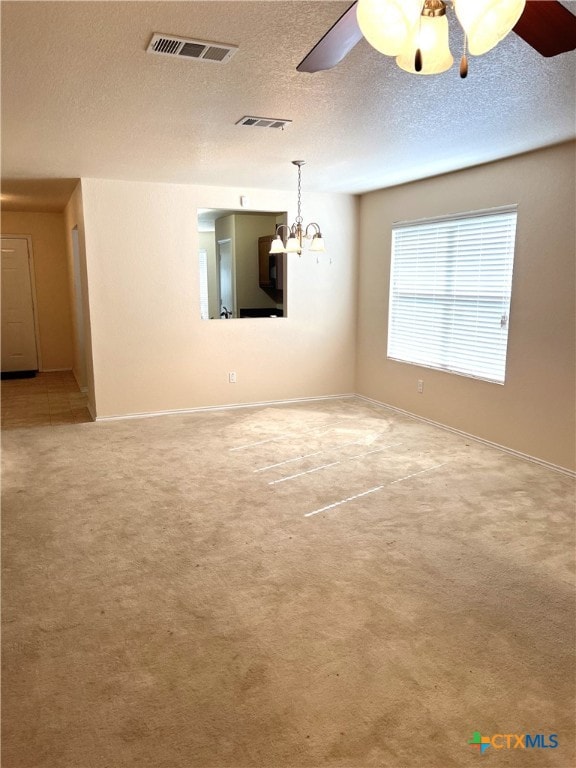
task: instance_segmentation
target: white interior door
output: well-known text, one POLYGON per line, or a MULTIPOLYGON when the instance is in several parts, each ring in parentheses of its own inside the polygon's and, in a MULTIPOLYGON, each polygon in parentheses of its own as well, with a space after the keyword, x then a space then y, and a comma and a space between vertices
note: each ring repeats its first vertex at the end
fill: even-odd
POLYGON ((6 372, 38 370, 38 365, 33 298, 29 256, 27 240, 22 238, 1 238, 1 371, 6 372))

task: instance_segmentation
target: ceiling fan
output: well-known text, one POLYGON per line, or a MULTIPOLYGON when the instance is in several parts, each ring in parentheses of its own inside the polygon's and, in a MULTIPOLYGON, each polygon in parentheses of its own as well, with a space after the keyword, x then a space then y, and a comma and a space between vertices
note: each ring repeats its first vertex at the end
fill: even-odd
POLYGON ((379 52, 397 56, 396 61, 400 67, 410 72, 432 74, 444 71, 452 65, 453 59, 448 46, 448 25, 446 17, 446 5, 452 6, 464 31, 464 52, 460 66, 460 77, 466 77, 468 70, 467 50, 475 56, 484 53, 495 45, 512 30, 544 57, 550 57, 576 49, 576 17, 556 0, 461 0, 356 0, 326 33, 297 66, 298 71, 311 73, 332 68, 342 60, 364 36, 379 52), (427 43, 428 28, 436 35, 433 43, 427 43), (496 13, 504 13, 504 18, 496 19, 496 13))

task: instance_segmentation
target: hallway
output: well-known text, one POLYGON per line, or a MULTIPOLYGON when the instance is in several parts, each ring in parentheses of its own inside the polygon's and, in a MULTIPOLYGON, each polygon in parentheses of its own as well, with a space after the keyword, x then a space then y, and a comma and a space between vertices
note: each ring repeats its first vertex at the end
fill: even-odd
POLYGON ((87 395, 81 392, 71 371, 57 372, 40 372, 34 378, 12 379, 3 380, 1 384, 1 421, 2 429, 9 429, 26 427, 55 426, 92 422, 87 406, 87 395))

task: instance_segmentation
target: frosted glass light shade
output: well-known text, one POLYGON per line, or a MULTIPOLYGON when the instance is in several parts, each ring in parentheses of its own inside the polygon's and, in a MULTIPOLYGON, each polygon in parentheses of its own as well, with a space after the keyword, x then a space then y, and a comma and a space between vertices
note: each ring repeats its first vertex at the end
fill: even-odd
POLYGON ((325 252, 324 240, 321 236, 315 235, 312 240, 309 249, 312 252, 325 252))
POLYGON ((301 246, 298 239, 295 237, 290 237, 286 243, 285 252, 288 253, 296 253, 301 251, 301 246))
POLYGON ((455 0, 455 10, 459 21, 467 35, 469 52, 473 55, 481 55, 490 50, 511 31, 524 11, 526 0, 455 0))
POLYGON ((396 59, 398 66, 408 72, 418 74, 437 74, 447 70, 453 65, 453 57, 449 48, 449 27, 446 15, 437 17, 428 17, 424 16, 421 18, 420 29, 416 28, 404 49, 396 59), (422 68, 420 72, 415 71, 415 55, 418 47, 422 54, 422 68))
POLYGON ((396 55, 400 53, 405 45, 413 28, 418 21, 422 6, 422 0, 358 0, 357 11, 357 19, 361 32, 369 43, 377 50, 386 55, 396 55))
POLYGON ((280 235, 277 235, 275 239, 272 241, 269 253, 273 254, 284 253, 284 245, 280 235))

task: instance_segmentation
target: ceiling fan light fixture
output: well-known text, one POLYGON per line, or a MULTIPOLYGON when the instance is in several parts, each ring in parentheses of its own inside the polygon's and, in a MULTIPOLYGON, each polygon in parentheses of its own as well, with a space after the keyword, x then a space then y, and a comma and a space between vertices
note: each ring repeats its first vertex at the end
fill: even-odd
MULTIPOLYGON (((539 54, 545 57, 553 57, 576 50, 576 17, 567 6, 566 0, 542 0, 542 2, 521 0, 443 0, 450 12, 454 11, 465 35, 469 36, 469 47, 465 42, 460 71, 461 77, 466 77, 468 70, 468 52, 477 56, 490 50, 510 32, 523 40, 539 54)), ((356 0, 327 31, 296 68, 300 72, 317 72, 333 68, 350 52, 363 36, 374 47, 386 55, 400 56, 407 42, 406 28, 410 32, 417 23, 419 13, 427 14, 427 8, 433 0, 419 0, 417 4, 410 0, 356 0), (395 33, 399 30, 402 44, 399 48, 395 33)))
POLYGON ((497 45, 515 26, 523 12, 526 4, 526 0, 455 0, 454 5, 456 15, 468 38, 468 49, 470 54, 478 56, 487 52, 497 45))
POLYGON ((357 21, 363 35, 366 39, 375 49, 384 54, 393 56, 399 54, 405 46, 414 27, 418 22, 422 7, 422 0, 358 0, 357 9, 357 21))
POLYGON ((396 59, 398 66, 407 72, 426 75, 439 74, 451 68, 454 60, 449 47, 449 27, 446 15, 438 16, 423 16, 419 26, 414 31, 410 38, 409 43, 396 59), (415 64, 418 49, 421 53, 421 68, 417 70, 415 64))

